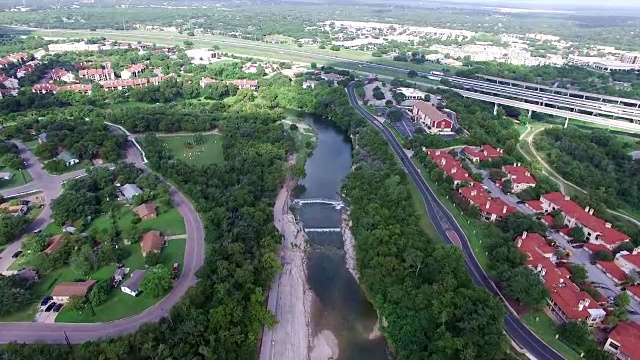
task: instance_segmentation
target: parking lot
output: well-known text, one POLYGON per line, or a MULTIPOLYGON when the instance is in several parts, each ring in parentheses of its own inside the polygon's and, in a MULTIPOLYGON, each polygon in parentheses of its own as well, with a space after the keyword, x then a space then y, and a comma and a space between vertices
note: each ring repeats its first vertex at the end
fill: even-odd
MULTIPOLYGON (((390 122, 393 127, 404 137, 412 137, 415 132, 415 130, 418 126, 413 122, 411 118, 411 114, 407 110, 394 105, 393 109, 398 109, 402 111, 403 116, 401 120, 397 122, 390 122)), ((388 119, 386 115, 389 110, 388 107, 380 106, 375 108, 376 112, 381 115, 388 119)))

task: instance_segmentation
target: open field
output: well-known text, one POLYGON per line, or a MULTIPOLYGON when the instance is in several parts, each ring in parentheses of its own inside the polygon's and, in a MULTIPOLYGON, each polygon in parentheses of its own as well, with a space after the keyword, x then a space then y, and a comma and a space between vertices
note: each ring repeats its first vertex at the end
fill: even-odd
POLYGON ((33 179, 29 172, 25 170, 19 171, 8 169, 4 167, 0 167, 0 172, 10 172, 15 175, 9 180, 0 180, 0 189, 4 189, 16 187, 26 184, 32 181, 33 179))
MULTIPOLYGON (((144 232, 154 230, 158 230, 164 235, 169 236, 186 234, 184 221, 177 209, 173 208, 168 209, 158 206, 158 217, 142 221, 136 226, 144 232)), ((136 216, 131 207, 122 207, 116 215, 116 226, 121 230, 125 228, 130 224, 136 216)), ((110 217, 107 215, 102 215, 94 220, 90 225, 88 230, 93 229, 107 229, 112 226, 110 217)))
POLYGON ((179 159, 193 165, 205 165, 223 162, 222 135, 203 135, 206 143, 199 145, 187 145, 187 142, 193 141, 193 136, 189 135, 182 135, 168 136, 162 138, 166 145, 174 155, 175 159, 179 159))

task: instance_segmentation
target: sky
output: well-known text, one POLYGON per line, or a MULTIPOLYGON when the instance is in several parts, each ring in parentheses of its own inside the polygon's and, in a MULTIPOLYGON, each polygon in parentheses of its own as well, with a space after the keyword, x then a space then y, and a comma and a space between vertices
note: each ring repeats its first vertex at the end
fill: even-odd
POLYGON ((636 0, 517 0, 513 1, 505 0, 447 0, 453 2, 462 2, 483 4, 492 5, 499 4, 503 6, 509 5, 511 7, 517 7, 522 4, 537 5, 536 7, 542 7, 545 5, 563 5, 586 6, 615 7, 640 7, 640 1, 636 0))

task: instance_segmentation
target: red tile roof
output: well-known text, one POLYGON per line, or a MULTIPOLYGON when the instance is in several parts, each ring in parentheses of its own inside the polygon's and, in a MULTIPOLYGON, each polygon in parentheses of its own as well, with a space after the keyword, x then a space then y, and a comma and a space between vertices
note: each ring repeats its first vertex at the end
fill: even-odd
POLYGON ((632 254, 622 255, 621 258, 638 268, 640 269, 640 253, 636 253, 638 254, 632 254))
POLYGON ((526 205, 530 208, 535 212, 542 212, 543 210, 541 201, 537 200, 531 200, 526 202, 526 205))
POLYGON ((441 112, 435 107, 429 103, 419 100, 414 103, 413 107, 418 109, 422 113, 427 116, 430 120, 432 122, 440 120, 445 119, 449 120, 447 116, 441 112))
POLYGON ((542 217, 541 220, 549 226, 551 226, 554 222, 554 217, 551 215, 546 215, 542 217))
POLYGON ((637 297, 640 297, 640 285, 634 285, 630 286, 627 286, 626 289, 629 293, 630 292, 637 297))
POLYGON ((558 192, 542 195, 542 198, 556 205, 564 214, 564 215, 577 220, 582 226, 592 231, 600 234, 599 239, 604 242, 610 245, 617 245, 625 241, 631 240, 629 236, 612 228, 610 223, 608 223, 590 214, 577 204, 569 199, 563 194, 558 192))
POLYGON ((522 166, 510 165, 503 166, 503 170, 508 176, 514 184, 531 184, 536 185, 536 181, 528 170, 528 169, 522 166))
POLYGON ((596 253, 602 251, 607 253, 612 254, 611 250, 604 245, 601 244, 587 243, 584 246, 585 249, 590 252, 595 254, 596 253))
POLYGON ((460 195, 467 199, 473 204, 477 205, 481 212, 495 215, 499 217, 503 217, 510 213, 517 211, 517 210, 499 198, 492 198, 489 194, 485 192, 483 187, 477 183, 473 183, 472 186, 466 187, 461 187, 459 190, 460 195))
POLYGON ((473 184, 473 179, 469 177, 468 172, 462 167, 462 163, 458 161, 450 154, 444 150, 428 150, 427 153, 429 157, 433 160, 440 169, 444 171, 446 175, 448 175, 452 177, 454 181, 465 181, 473 184))
POLYGON ((477 150, 468 146, 464 148, 465 153, 472 157, 477 158, 481 161, 483 160, 497 158, 503 156, 503 150, 498 150, 489 145, 483 145, 477 150))
POLYGON ((613 331, 609 334, 609 338, 621 345, 619 351, 624 354, 632 360, 640 360, 640 346, 638 345, 640 342, 640 325, 634 322, 624 323, 626 322, 620 322, 613 331))
POLYGON ((597 263, 598 267, 605 272, 610 275, 614 278, 619 282, 625 281, 627 278, 627 274, 619 267, 613 262, 598 260, 597 263))
POLYGON ((525 232, 516 238, 516 243, 520 251, 526 254, 527 256, 526 264, 535 268, 538 264, 542 264, 552 257, 555 252, 555 248, 549 245, 543 237, 537 233, 529 233, 525 232))
POLYGON ((80 70, 79 72, 79 76, 85 76, 104 75, 110 75, 114 73, 114 69, 86 69, 84 70, 80 70))

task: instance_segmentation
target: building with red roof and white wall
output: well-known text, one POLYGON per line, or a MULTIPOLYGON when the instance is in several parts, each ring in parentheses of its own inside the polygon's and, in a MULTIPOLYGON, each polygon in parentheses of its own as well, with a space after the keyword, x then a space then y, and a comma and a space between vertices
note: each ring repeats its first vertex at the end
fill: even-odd
POLYGON ((598 303, 586 292, 577 287, 570 279, 570 272, 565 267, 557 267, 554 261, 554 255, 555 249, 547 244, 546 240, 538 234, 529 234, 525 232, 515 240, 519 251, 523 252, 527 257, 525 264, 540 276, 544 286, 549 292, 548 306, 556 321, 563 323, 582 320, 589 326, 599 325, 607 314, 598 303))
POLYGON ((470 206, 473 205, 477 206, 482 216, 483 220, 492 222, 504 218, 509 214, 517 211, 516 209, 508 204, 500 198, 494 198, 484 190, 484 189, 479 183, 474 183, 470 186, 466 187, 461 187, 457 190, 461 197, 468 201, 470 206))
POLYGON ((616 359, 623 360, 640 360, 640 325, 634 322, 620 322, 609 335, 605 344, 604 350, 614 354, 616 359))
POLYGON ((414 121, 418 121, 429 133, 451 133, 453 130, 453 121, 431 104, 424 101, 416 101, 412 108, 412 117, 414 121))
POLYGON ((454 187, 464 182, 473 183, 473 179, 470 177, 468 172, 462 167, 462 163, 458 161, 450 154, 447 151, 438 149, 432 149, 426 151, 428 155, 434 162, 445 174, 445 176, 449 176, 453 179, 454 187))
POLYGON ((618 266, 628 274, 633 273, 640 273, 640 250, 637 248, 630 253, 626 251, 622 251, 617 254, 614 261, 618 266))
POLYGON ((560 211, 564 217, 564 224, 571 228, 577 226, 581 226, 584 230, 587 241, 596 244, 601 244, 612 250, 621 244, 630 240, 629 236, 612 228, 612 224, 600 219, 593 215, 593 210, 588 207, 584 208, 569 199, 570 197, 559 192, 556 192, 548 194, 542 195, 540 199, 544 212, 549 213, 556 210, 560 211))
POLYGON ((503 150, 499 148, 496 149, 489 145, 483 145, 477 149, 472 147, 468 146, 464 148, 464 152, 467 158, 472 162, 477 163, 484 160, 490 160, 499 158, 503 156, 503 150))
POLYGON ((517 193, 531 187, 535 187, 537 183, 527 168, 524 167, 519 165, 506 165, 502 167, 502 171, 506 173, 506 177, 502 180, 511 180, 512 184, 512 192, 517 193))

